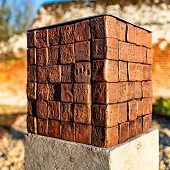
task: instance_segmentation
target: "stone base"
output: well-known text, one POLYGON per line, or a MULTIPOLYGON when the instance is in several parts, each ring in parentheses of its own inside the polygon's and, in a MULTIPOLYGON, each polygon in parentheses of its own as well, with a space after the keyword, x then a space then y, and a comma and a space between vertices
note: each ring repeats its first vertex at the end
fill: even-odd
POLYGON ((159 139, 158 130, 151 129, 149 133, 140 135, 129 140, 123 144, 110 148, 106 149, 78 143, 66 141, 48 137, 32 134, 26 135, 25 152, 25 170, 71 170, 159 170, 159 139))

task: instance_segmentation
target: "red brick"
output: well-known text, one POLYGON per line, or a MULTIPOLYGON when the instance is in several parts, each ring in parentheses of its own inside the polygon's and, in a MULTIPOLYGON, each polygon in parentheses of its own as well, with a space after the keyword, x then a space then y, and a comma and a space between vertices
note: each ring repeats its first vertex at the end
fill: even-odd
POLYGON ((39 82, 37 89, 37 94, 38 100, 43 100, 47 101, 48 99, 48 92, 49 94, 48 84, 40 84, 39 82))
POLYGON ((137 28, 136 31, 136 44, 140 46, 142 45, 143 39, 144 38, 142 32, 143 34, 143 30, 139 28, 137 28))
POLYGON ((123 143, 127 140, 129 139, 129 122, 123 122, 125 123, 121 123, 119 126, 119 144, 122 143, 123 143))
POLYGON ((92 130, 92 126, 90 125, 76 124, 75 140, 77 142, 87 144, 91 144, 91 138, 92 130))
POLYGON ((124 22, 118 21, 117 20, 118 32, 118 39, 122 41, 126 41, 126 24, 124 22))
POLYGON ((74 141, 75 141, 75 123, 67 122, 62 122, 61 125, 61 138, 65 140, 74 141))
POLYGON ((91 124, 91 105, 83 104, 74 104, 74 122, 76 123, 91 124))
POLYGON ((136 27, 130 24, 127 24, 127 41, 131 43, 134 43, 135 45, 136 41, 136 36, 137 38, 136 34, 137 30, 136 32, 137 28, 136 27))
POLYGON ((91 63, 89 62, 78 62, 80 63, 76 63, 75 66, 75 73, 74 71, 75 82, 85 82, 83 83, 88 82, 90 83, 91 75, 91 63))
POLYGON ((129 101, 130 99, 134 99, 135 97, 135 82, 128 82, 128 97, 129 101))
POLYGON ((136 135, 139 135, 143 133, 143 126, 142 117, 140 117, 136 119, 136 135))
POLYGON ((92 58, 95 59, 105 59, 105 58, 109 59, 118 60, 118 40, 111 38, 107 38, 105 39, 96 39, 92 40, 92 58))
POLYGON ((38 118, 41 118, 46 119, 47 117, 47 103, 43 101, 37 101, 36 104, 36 114, 38 118))
POLYGON ((60 27, 54 27, 56 28, 52 28, 48 29, 49 44, 49 46, 54 46, 59 44, 60 38, 60 27))
POLYGON ((48 113, 47 117, 51 119, 58 120, 60 120, 60 102, 53 101, 49 101, 48 104, 48 113))
POLYGON ((91 86, 90 84, 76 83, 74 85, 74 93, 73 91, 74 95, 74 101, 75 103, 90 104, 91 102, 91 86))
POLYGON ((74 47, 74 44, 66 44, 68 45, 64 45, 60 46, 60 63, 63 64, 68 64, 75 63, 74 47))
POLYGON ((153 50, 151 49, 147 49, 147 64, 153 64, 153 50))
POLYGON ((58 60, 59 46, 52 46, 54 47, 50 47, 48 51, 48 65, 54 65, 58 64, 58 60))
POLYGON ((129 109, 128 115, 129 121, 132 121, 136 119, 137 117, 137 101, 135 100, 131 101, 129 101, 128 104, 128 111, 129 109))
POLYGON ((61 29, 61 44, 65 44, 74 43, 74 24, 69 24, 71 25, 62 26, 61 29))
POLYGON ((37 84, 35 83, 27 83, 27 98, 30 99, 36 99, 36 98, 37 84))
POLYGON ((48 66, 48 72, 47 70, 48 74, 47 73, 48 76, 48 81, 51 83, 57 83, 61 82, 61 69, 60 65, 54 65, 52 66, 48 66))
POLYGON ((150 65, 143 65, 143 80, 151 80, 152 78, 152 66, 150 65))
POLYGON ((119 113, 118 122, 120 123, 128 121, 127 120, 127 102, 123 103, 118 103, 118 115, 119 113))
POLYGON ((61 126, 59 122, 55 120, 48 120, 48 135, 51 137, 61 138, 61 126))
POLYGON ((35 65, 36 63, 36 49, 34 48, 31 48, 27 49, 27 64, 30 65, 35 65))
POLYGON ((128 63, 128 75, 129 81, 136 81, 137 79, 136 70, 137 72, 137 64, 135 63, 128 63))
POLYGON ((30 47, 35 47, 35 32, 33 31, 29 31, 31 32, 27 32, 27 45, 28 49, 30 47))
POLYGON ((144 101, 140 100, 138 101, 137 102, 137 116, 140 117, 143 115, 143 102, 144 101))
POLYGON ((152 114, 152 98, 149 98, 149 114, 152 114))
POLYGON ((142 99, 143 103, 143 115, 151 114, 150 113, 150 108, 152 103, 150 102, 150 98, 144 98, 142 99))
POLYGON ((72 65, 61 65, 61 82, 65 83, 69 83, 73 82, 74 78, 73 67, 72 65))
POLYGON ((130 121, 129 124, 129 138, 136 136, 136 121, 134 120, 135 121, 130 121))
POLYGON ((46 48, 39 48, 41 49, 37 49, 36 57, 37 61, 35 62, 37 62, 37 66, 46 66, 48 62, 48 49, 46 48))
POLYGON ((35 116, 36 110, 36 104, 35 100, 28 100, 27 109, 27 111, 28 115, 33 116, 35 116))
POLYGON ((146 48, 144 47, 139 46, 137 47, 138 53, 138 59, 140 63, 147 63, 147 61, 146 56, 147 58, 146 53, 147 55, 146 48))
POLYGON ((143 117, 143 132, 146 133, 149 131, 150 125, 150 115, 147 115, 143 117))
POLYGON ((122 102, 127 101, 128 97, 127 94, 128 96, 128 83, 126 82, 119 82, 118 85, 119 90, 117 91, 119 92, 118 95, 118 102, 122 102))
POLYGON ((152 82, 150 81, 143 81, 142 84, 143 97, 152 97, 152 82))
POLYGON ((94 60, 92 64, 92 80, 95 81, 101 81, 114 82, 118 82, 118 63, 117 61, 109 60, 94 60))
POLYGON ((42 119, 38 118, 37 121, 37 132, 39 135, 48 136, 48 120, 46 119, 42 119))
POLYGON ((27 81, 30 82, 36 82, 36 66, 28 66, 27 69, 27 81))
POLYGON ((61 85, 59 84, 49 84, 49 100, 55 101, 53 100, 57 101, 60 101, 61 99, 61 85))
POLYGON ((40 83, 47 83, 47 79, 46 68, 45 66, 42 67, 38 66, 37 69, 37 82, 40 83))
POLYGON ((128 49, 127 48, 129 55, 129 61, 132 62, 138 62, 138 52, 136 47, 137 46, 133 44, 129 44, 128 49))
POLYGON ((73 104, 67 103, 61 103, 61 121, 72 122, 73 120, 73 116, 74 118, 73 113, 73 104))
POLYGON ((128 76, 127 73, 127 66, 128 66, 127 62, 120 61, 118 62, 119 64, 119 70, 118 68, 119 72, 118 71, 119 75, 119 81, 127 81, 128 77, 126 76, 128 76))
POLYGON ((142 96, 142 83, 140 82, 135 82, 135 98, 141 98, 142 96))
POLYGON ((71 102, 69 103, 73 102, 73 88, 72 90, 73 86, 72 84, 61 84, 61 101, 64 102, 71 102))
POLYGON ((149 128, 153 127, 152 126, 152 114, 147 115, 149 116, 149 128))
POLYGON ((90 61, 90 41, 86 41, 82 42, 79 42, 75 43, 75 61, 90 61))
POLYGON ((143 79, 143 65, 141 64, 136 64, 136 80, 138 81, 142 81, 143 79))
POLYGON ((78 41, 82 41, 89 40, 91 36, 90 33, 90 24, 89 26, 90 22, 89 20, 84 20, 86 21, 82 21, 75 24, 75 33, 74 31, 75 36, 75 40, 78 41))
POLYGON ((116 104, 103 105, 99 105, 95 104, 96 105, 92 105, 92 125, 94 126, 111 127, 118 125, 118 105, 116 104))
POLYGON ((32 116, 27 116, 27 129, 28 133, 37 133, 37 129, 36 118, 32 116))
POLYGON ((101 147, 106 148, 112 147, 116 145, 117 143, 118 145, 118 129, 117 125, 116 127, 107 128, 99 127, 95 127, 95 125, 92 129, 92 145, 101 147))
POLYGON ((93 86, 93 103, 107 104, 110 103, 117 103, 118 99, 118 83, 110 83, 103 82, 99 83, 94 83, 93 86))
POLYGON ((152 48, 152 34, 148 32, 147 31, 146 38, 146 47, 151 48, 152 48))
POLYGON ((44 30, 36 30, 36 46, 37 48, 41 48, 48 47, 49 46, 48 37, 48 30, 46 29, 44 30))

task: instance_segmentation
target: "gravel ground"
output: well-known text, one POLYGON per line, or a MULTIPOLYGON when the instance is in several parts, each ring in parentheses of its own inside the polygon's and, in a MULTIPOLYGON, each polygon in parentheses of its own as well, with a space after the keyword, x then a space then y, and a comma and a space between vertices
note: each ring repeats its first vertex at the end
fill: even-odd
MULTIPOLYGON (((17 119, 11 128, 10 133, 5 133, 1 139, 0 140, 0 169, 3 170, 24 170, 24 154, 25 156, 24 147, 24 135, 26 132, 26 115, 22 115, 17 117, 17 119)), ((160 170, 170 170, 170 123, 170 118, 168 119, 163 117, 157 116, 153 116, 153 126, 154 128, 158 128, 160 132, 160 170)))

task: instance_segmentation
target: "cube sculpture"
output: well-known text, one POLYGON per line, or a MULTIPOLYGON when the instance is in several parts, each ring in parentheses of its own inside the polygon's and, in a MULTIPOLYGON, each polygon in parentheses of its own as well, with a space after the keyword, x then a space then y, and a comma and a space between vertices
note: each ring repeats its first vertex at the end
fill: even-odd
POLYGON ((106 148, 114 146, 142 133, 148 132, 151 126, 152 108, 152 92, 151 75, 152 65, 151 36, 150 32, 116 17, 109 15, 100 15, 68 22, 28 31, 27 35, 28 51, 28 81, 27 85, 28 107, 27 126, 28 132, 46 136, 58 138, 106 148))

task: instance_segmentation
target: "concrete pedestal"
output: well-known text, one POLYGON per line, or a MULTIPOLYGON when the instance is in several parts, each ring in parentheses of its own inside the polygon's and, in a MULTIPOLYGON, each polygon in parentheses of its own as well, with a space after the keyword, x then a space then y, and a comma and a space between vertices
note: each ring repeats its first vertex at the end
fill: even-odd
POLYGON ((159 139, 158 130, 151 129, 149 133, 138 136, 129 140, 123 144, 115 147, 110 148, 106 149, 78 143, 61 140, 58 139, 31 134, 26 135, 25 152, 25 170, 159 170, 159 139))

